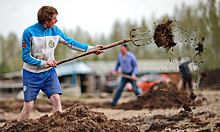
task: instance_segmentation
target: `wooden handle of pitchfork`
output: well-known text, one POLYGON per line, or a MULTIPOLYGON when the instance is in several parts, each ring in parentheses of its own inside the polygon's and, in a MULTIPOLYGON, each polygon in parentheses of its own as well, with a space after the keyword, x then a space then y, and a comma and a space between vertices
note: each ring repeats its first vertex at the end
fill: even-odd
MULTIPOLYGON (((103 47, 102 48, 100 47, 95 49, 89 50, 91 51, 84 52, 80 54, 76 55, 72 57, 57 61, 57 65, 62 64, 62 63, 70 61, 81 57, 84 56, 94 53, 98 50, 103 50, 114 47, 121 44, 126 43, 132 40, 131 38, 127 38, 122 40, 121 40, 117 42, 111 44, 103 47)), ((49 68, 50 66, 49 65, 45 65, 45 68, 49 68)))
POLYGON ((140 78, 136 77, 135 80, 132 76, 123 74, 117 74, 118 76, 122 76, 122 77, 134 80, 145 82, 145 81, 140 78))

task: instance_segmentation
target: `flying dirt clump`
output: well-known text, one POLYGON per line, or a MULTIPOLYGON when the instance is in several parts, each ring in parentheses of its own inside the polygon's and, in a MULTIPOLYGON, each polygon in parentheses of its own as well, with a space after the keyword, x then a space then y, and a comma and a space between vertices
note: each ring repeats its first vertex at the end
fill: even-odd
POLYGON ((7 121, 3 127, 0 127, 0 131, 3 132, 9 131, 12 132, 18 131, 27 132, 38 132, 42 131, 46 132, 50 131, 57 132, 76 132, 80 131, 91 132, 91 131, 96 132, 117 131, 136 132, 140 132, 140 129, 135 125, 133 125, 125 124, 119 121, 112 119, 109 120, 104 114, 104 113, 99 112, 91 111, 84 105, 83 106, 81 103, 77 103, 64 112, 57 112, 50 116, 47 115, 47 114, 35 120, 20 120, 22 121, 15 120, 11 121, 7 121))
MULTIPOLYGON (((201 56, 204 50, 203 43, 199 42, 199 43, 195 45, 199 46, 194 49, 198 51, 199 52, 195 55, 197 55, 201 56)), ((205 41, 205 37, 202 37, 202 41, 205 41)))
POLYGON ((199 52, 195 55, 200 55, 201 56, 204 50, 203 45, 200 41, 197 45, 198 47, 194 49, 198 51, 199 52))
POLYGON ((154 36, 153 37, 155 42, 158 47, 161 47, 162 46, 167 49, 167 50, 176 45, 176 44, 173 40, 174 34, 173 36, 172 29, 172 25, 173 21, 172 20, 168 20, 164 23, 159 25, 155 28, 154 36))
POLYGON ((203 81, 207 78, 208 74, 207 73, 203 71, 204 72, 200 72, 200 77, 201 75, 200 81, 203 81))

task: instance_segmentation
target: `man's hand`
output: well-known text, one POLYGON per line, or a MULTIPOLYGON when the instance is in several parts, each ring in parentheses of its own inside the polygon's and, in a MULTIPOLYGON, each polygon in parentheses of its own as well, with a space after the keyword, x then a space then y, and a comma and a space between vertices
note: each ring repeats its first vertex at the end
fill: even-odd
POLYGON ((117 73, 116 71, 112 71, 112 73, 114 76, 118 74, 117 73))
POLYGON ((56 67, 57 66, 57 62, 55 60, 51 60, 47 62, 47 66, 48 65, 52 67, 56 67))
POLYGON ((135 80, 136 79, 136 75, 132 75, 132 79, 135 80))
MULTIPOLYGON (((94 54, 98 55, 105 52, 103 51, 105 50, 97 50, 94 54)), ((93 48, 94 49, 101 47, 102 49, 103 45, 98 45, 93 48)))

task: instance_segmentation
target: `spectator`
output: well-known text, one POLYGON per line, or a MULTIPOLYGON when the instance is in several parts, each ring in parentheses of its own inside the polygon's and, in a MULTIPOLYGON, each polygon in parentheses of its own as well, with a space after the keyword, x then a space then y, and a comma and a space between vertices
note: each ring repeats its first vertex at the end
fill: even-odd
POLYGON ((121 67, 121 70, 123 74, 132 76, 132 79, 127 78, 123 77, 122 78, 119 86, 117 90, 113 100, 110 104, 110 105, 115 106, 117 103, 123 91, 126 84, 126 83, 130 82, 132 85, 133 90, 136 95, 138 95, 140 94, 138 90, 138 88, 136 84, 136 80, 135 80, 137 72, 137 62, 136 58, 134 54, 128 51, 128 48, 126 44, 123 44, 120 48, 121 52, 118 56, 118 58, 116 64, 115 70, 113 71, 113 75, 116 75, 119 67, 121 67))
POLYGON ((184 61, 180 58, 182 57, 179 57, 178 60, 179 64, 179 68, 182 76, 183 82, 183 87, 185 91, 186 89, 186 85, 187 81, 190 88, 191 91, 192 89, 192 79, 190 70, 188 66, 188 65, 191 61, 182 62, 184 61))

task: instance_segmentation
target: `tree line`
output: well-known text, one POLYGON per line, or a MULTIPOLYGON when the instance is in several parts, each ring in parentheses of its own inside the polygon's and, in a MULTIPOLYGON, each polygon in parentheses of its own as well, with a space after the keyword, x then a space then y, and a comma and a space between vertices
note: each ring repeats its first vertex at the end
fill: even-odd
MULTIPOLYGON (((216 51, 220 44, 220 37, 217 36, 220 34, 220 12, 219 8, 220 2, 216 2, 216 0, 209 0, 206 2, 201 1, 196 7, 187 6, 183 2, 181 8, 176 6, 174 9, 175 14, 171 15, 173 16, 165 15, 159 19, 153 17, 149 20, 143 17, 140 23, 135 20, 128 19, 124 22, 117 20, 114 22, 111 33, 109 35, 101 34, 91 35, 90 33, 78 26, 74 29, 69 30, 63 29, 64 33, 75 40, 88 44, 93 45, 108 45, 112 43, 116 42, 125 38, 129 38, 130 31, 134 28, 145 26, 150 30, 149 35, 153 37, 155 27, 169 19, 174 20, 172 27, 173 32, 174 36, 174 41, 178 44, 168 52, 163 48, 159 48, 153 43, 148 45, 136 47, 130 42, 127 43, 130 51, 134 53, 138 59, 161 59, 176 58, 180 56, 184 57, 188 57, 195 61, 200 62, 208 56, 214 53, 216 54, 203 64, 203 70, 220 68, 220 55, 216 51), (203 43, 204 48, 204 52, 200 56, 196 56, 197 51, 195 49, 199 42, 203 43)), ((15 33, 10 33, 6 39, 0 35, 0 74, 15 71, 22 69, 23 63, 21 59, 21 39, 17 37, 15 33)), ((116 60, 119 53, 120 52, 118 47, 112 47, 114 48, 107 49, 104 54, 98 56, 94 55, 89 55, 78 59, 83 61, 90 60, 116 60)), ((59 60, 70 57, 81 52, 72 51, 62 44, 58 44, 58 46, 55 51, 55 56, 56 60, 59 60)))

